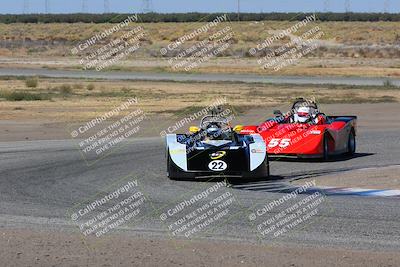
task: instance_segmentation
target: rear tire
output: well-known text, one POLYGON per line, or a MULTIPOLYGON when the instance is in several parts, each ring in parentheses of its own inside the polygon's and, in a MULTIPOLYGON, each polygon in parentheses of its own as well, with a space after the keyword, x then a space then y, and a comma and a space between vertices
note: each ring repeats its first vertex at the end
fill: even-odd
POLYGON ((325 161, 328 161, 329 159, 329 138, 327 134, 324 134, 323 143, 323 155, 322 159, 325 161))
POLYGON ((354 132, 354 130, 351 130, 350 135, 349 133, 348 146, 348 150, 347 154, 350 156, 353 156, 355 154, 356 148, 356 140, 354 132))
POLYGON ((267 154, 266 158, 267 156, 267 180, 269 178, 271 174, 270 173, 270 162, 267 154))

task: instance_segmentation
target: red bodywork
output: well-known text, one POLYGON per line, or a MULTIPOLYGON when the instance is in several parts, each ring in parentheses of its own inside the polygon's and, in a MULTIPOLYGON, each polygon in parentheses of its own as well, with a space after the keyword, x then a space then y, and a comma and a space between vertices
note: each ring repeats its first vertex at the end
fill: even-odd
POLYGON ((324 136, 327 135, 329 155, 340 154, 348 152, 348 143, 350 134, 352 131, 355 137, 356 133, 356 126, 357 116, 330 116, 324 118, 317 124, 310 124, 279 122, 279 120, 271 119, 257 126, 245 126, 241 132, 242 134, 259 133, 263 138, 267 146, 267 151, 270 156, 276 155, 280 156, 313 157, 319 157, 323 156, 324 150, 324 136))

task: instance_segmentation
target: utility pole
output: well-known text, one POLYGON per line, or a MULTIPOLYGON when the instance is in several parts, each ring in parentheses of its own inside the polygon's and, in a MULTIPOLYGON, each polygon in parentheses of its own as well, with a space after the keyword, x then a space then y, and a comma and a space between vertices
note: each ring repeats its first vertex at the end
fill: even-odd
POLYGON ((25 14, 29 13, 29 0, 24 0, 23 5, 23 13, 25 14))
POLYGON ((109 0, 104 0, 104 13, 110 13, 110 4, 109 0))
POLYGON ((237 20, 240 21, 240 0, 237 0, 237 20))
POLYGON ((48 14, 50 13, 50 0, 45 0, 45 13, 48 14))
POLYGON ((328 0, 324 0, 324 6, 323 11, 325 12, 329 12, 330 8, 330 1, 328 0))
POLYGON ((350 1, 351 0, 345 0, 345 12, 348 13, 349 13, 351 8, 350 1))
POLYGON ((384 13, 389 13, 390 9, 390 0, 385 0, 384 3, 384 13))
POLYGON ((142 2, 143 7, 142 12, 145 13, 151 13, 153 11, 152 8, 152 4, 151 0, 143 0, 143 4, 142 2))
POLYGON ((81 9, 82 9, 82 13, 87 13, 87 0, 82 0, 82 4, 81 9))

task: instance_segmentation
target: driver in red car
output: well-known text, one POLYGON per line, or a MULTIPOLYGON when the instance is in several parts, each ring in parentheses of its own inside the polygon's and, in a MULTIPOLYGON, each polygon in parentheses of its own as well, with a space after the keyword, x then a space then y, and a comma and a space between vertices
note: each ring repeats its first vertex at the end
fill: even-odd
POLYGON ((294 123, 309 123, 315 125, 320 125, 325 123, 326 119, 324 115, 320 113, 316 106, 298 106, 294 111, 293 117, 291 119, 293 124, 294 123))

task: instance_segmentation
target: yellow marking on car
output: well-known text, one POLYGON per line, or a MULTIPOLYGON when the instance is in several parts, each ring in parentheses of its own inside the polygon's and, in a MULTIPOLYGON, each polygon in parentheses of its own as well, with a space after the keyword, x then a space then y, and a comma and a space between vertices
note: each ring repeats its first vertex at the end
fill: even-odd
POLYGON ((226 155, 226 151, 217 151, 219 152, 212 153, 210 156, 212 160, 216 160, 221 158, 225 156, 226 155))

